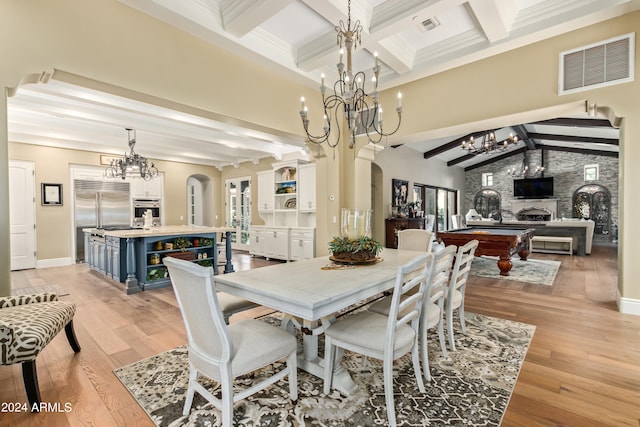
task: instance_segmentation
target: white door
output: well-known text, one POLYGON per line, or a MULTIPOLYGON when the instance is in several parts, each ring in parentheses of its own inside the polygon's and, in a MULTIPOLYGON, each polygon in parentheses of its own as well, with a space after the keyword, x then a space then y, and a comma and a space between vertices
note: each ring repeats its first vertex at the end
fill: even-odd
POLYGON ((187 187, 188 201, 188 225, 205 225, 203 221, 203 187, 201 182, 197 179, 193 177, 189 177, 187 182, 188 188, 187 187))
POLYGON ((36 267, 35 240, 35 189, 34 166, 33 162, 9 161, 9 187, 10 228, 11 270, 31 269, 36 267))
POLYGON ((251 181, 249 177, 230 179, 226 181, 226 225, 235 229, 231 234, 231 243, 232 249, 249 250, 250 244, 249 226, 251 225, 251 181))

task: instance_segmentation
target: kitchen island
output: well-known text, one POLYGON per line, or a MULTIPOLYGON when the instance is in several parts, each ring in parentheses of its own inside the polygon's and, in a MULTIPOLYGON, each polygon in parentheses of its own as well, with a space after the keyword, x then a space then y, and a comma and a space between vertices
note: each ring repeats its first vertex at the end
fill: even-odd
POLYGON ((160 226, 149 229, 108 230, 92 228, 84 229, 87 252, 85 258, 91 269, 117 282, 122 283, 127 294, 169 286, 170 282, 167 270, 162 261, 164 257, 171 256, 191 261, 201 265, 214 267, 214 274, 218 274, 218 234, 223 233, 226 237, 225 244, 226 261, 223 273, 229 273, 234 271, 231 259, 231 244, 230 233, 235 229, 223 227, 185 226, 160 226))

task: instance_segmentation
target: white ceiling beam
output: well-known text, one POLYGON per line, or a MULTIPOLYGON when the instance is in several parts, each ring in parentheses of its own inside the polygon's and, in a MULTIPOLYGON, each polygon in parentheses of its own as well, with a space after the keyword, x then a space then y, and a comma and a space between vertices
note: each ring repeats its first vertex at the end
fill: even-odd
POLYGON ((514 19, 518 11, 516 0, 469 0, 468 5, 478 24, 490 43, 505 39, 509 36, 514 19))
POLYGON ((237 37, 242 37, 247 34, 267 20, 278 13, 294 0, 226 0, 222 6, 222 19, 225 30, 237 37))

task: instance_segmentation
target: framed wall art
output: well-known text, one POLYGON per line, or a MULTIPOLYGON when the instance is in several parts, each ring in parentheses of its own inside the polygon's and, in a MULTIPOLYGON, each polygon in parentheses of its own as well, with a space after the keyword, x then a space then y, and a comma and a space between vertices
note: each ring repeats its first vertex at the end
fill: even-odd
POLYGON ((409 188, 408 181, 401 180, 397 179, 392 179, 392 206, 401 206, 406 205, 407 201, 408 192, 409 188))
POLYGON ((41 186, 41 204, 44 206, 58 206, 62 205, 62 184, 42 183, 41 186))

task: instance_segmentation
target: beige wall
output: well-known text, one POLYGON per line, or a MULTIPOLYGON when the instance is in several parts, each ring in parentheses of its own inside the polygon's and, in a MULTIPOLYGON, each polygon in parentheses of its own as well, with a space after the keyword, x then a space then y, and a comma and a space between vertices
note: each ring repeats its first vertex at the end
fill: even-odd
MULTIPOLYGON (((55 2, 44 0, 18 1, 0 0, 0 55, 3 65, 0 69, 0 85, 13 88, 25 75, 55 68, 176 102, 297 134, 301 133, 297 109, 299 96, 304 94, 311 106, 319 96, 317 91, 275 71, 247 61, 143 15, 114 0, 59 0, 55 2), (258 82, 244 91, 245 82, 258 82)), ((640 83, 636 82, 561 97, 557 96, 557 72, 558 52, 634 31, 640 30, 640 13, 636 12, 608 22, 596 25, 411 83, 382 94, 382 103, 394 105, 397 89, 403 91, 404 115, 400 136, 423 138, 455 129, 459 134, 479 129, 475 126, 510 125, 557 115, 553 108, 567 104, 573 112, 583 99, 612 107, 618 115, 626 117, 622 130, 621 189, 620 262, 620 293, 625 299, 640 300, 640 286, 635 279, 640 275, 640 265, 633 263, 633 242, 640 238, 640 223, 624 220, 640 209, 640 201, 625 182, 632 183, 640 180, 640 169, 631 167, 633 159, 640 158, 640 146, 631 142, 640 139, 640 83)), ((318 240, 325 239, 336 229, 330 218, 351 202, 344 197, 354 191, 341 191, 351 163, 334 160, 328 151, 327 157, 318 160, 318 240), (338 196, 335 201, 328 201, 328 195, 338 196)), ((0 106, 0 165, 6 165, 6 105, 4 99, 0 106)), ((8 209, 0 202, 0 245, 8 246, 8 209)), ((0 295, 8 292, 8 258, 0 258, 0 295)), ((0 166, 0 200, 8 200, 7 166, 0 166)))

